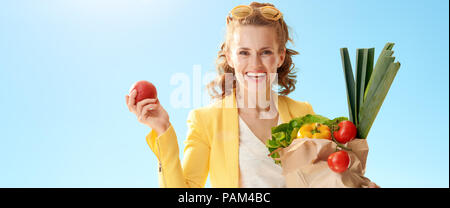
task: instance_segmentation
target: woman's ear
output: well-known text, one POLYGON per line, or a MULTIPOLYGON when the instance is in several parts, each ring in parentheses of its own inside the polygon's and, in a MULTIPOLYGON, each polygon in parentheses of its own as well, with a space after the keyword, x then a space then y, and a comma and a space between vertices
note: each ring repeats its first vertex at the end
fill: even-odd
POLYGON ((279 54, 279 58, 280 62, 278 64, 278 68, 281 67, 284 62, 286 54, 286 48, 284 48, 282 52, 279 54))

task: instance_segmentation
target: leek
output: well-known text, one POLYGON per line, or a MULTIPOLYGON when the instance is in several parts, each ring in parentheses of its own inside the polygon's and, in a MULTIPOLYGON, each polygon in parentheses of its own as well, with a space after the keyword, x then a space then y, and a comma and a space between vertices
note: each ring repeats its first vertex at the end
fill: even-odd
POLYGON ((342 63, 344 70, 344 74, 346 82, 347 96, 350 120, 355 124, 358 130, 358 134, 357 137, 365 139, 367 136, 395 77, 400 67, 400 63, 398 62, 394 63, 395 58, 392 50, 394 43, 387 43, 381 52, 374 67, 374 48, 362 49, 357 49, 356 60, 356 80, 353 79, 353 73, 347 48, 341 48, 341 53, 342 63))
POLYGON ((357 128, 358 134, 358 138, 366 138, 373 123, 380 109, 383 102, 394 79, 400 67, 400 62, 391 63, 385 74, 382 78, 378 84, 374 94, 371 96, 367 97, 362 106, 361 111, 361 119, 357 128))
POLYGON ((352 69, 350 60, 347 48, 341 48, 340 52, 341 50, 342 65, 345 77, 346 85, 347 97, 350 121, 354 123, 356 123, 356 109, 355 104, 356 106, 355 87, 355 82, 352 69))

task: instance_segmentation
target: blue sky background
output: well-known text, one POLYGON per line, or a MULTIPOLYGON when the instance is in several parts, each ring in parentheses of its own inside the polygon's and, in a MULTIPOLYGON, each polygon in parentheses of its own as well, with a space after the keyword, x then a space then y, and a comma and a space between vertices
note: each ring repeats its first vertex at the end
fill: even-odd
MULTIPOLYGON (((214 71, 214 61, 224 35, 225 17, 231 8, 251 1, 174 1, 138 0, 130 1, 84 0, 42 1, 26 0, 0 0, 0 187, 158 187, 156 158, 145 142, 149 128, 137 122, 136 117, 127 110, 124 97, 133 82, 144 79, 153 82, 157 87, 160 101, 169 113, 171 121, 179 137, 180 154, 187 128, 185 123, 188 112, 196 106, 192 103, 186 108, 176 108, 170 105, 170 95, 179 85, 171 85, 170 80, 176 73, 184 73, 192 82, 193 65, 200 65, 203 73, 214 71)), ((376 58, 386 42, 394 42, 395 55, 402 65, 367 139, 370 147, 366 176, 383 187, 449 187, 449 21, 448 1, 439 0, 419 1, 358 1, 354 0, 336 1, 303 1, 272 1, 284 14, 286 22, 292 29, 295 46, 289 46, 301 53, 293 59, 298 69, 297 89, 289 96, 294 99, 310 102, 316 113, 331 117, 348 115, 345 88, 339 48, 348 47, 354 66, 356 48, 376 47, 376 58)))

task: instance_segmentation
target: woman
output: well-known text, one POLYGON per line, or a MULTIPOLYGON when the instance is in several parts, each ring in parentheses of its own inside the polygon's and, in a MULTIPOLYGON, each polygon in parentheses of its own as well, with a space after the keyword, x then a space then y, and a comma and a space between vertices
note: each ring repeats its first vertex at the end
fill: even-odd
POLYGON ((129 110, 137 115, 139 121, 153 129, 146 137, 148 144, 159 160, 159 181, 161 187, 204 187, 209 173, 212 187, 285 187, 281 167, 275 164, 273 160, 267 156, 268 150, 264 145, 266 141, 271 138, 271 128, 283 122, 287 122, 296 117, 315 113, 308 102, 295 101, 285 96, 295 89, 296 77, 293 70, 292 56, 299 53, 285 47, 290 40, 288 28, 282 17, 282 13, 271 4, 263 4, 254 2, 249 5, 243 5, 235 7, 227 18, 227 32, 217 59, 218 78, 208 85, 213 97, 219 99, 214 103, 208 106, 190 111, 187 122, 189 126, 182 163, 180 159, 176 133, 170 123, 168 114, 156 99, 145 99, 135 104, 136 91, 132 91, 126 99, 129 110), (280 86, 278 93, 272 90, 274 83, 280 86))

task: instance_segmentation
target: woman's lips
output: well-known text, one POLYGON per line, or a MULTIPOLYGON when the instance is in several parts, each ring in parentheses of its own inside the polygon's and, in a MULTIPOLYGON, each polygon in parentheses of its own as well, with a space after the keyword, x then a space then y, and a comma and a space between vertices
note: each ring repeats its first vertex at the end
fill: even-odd
POLYGON ((249 72, 245 73, 245 80, 246 80, 254 82, 262 82, 266 80, 267 74, 268 73, 262 72, 249 72))

